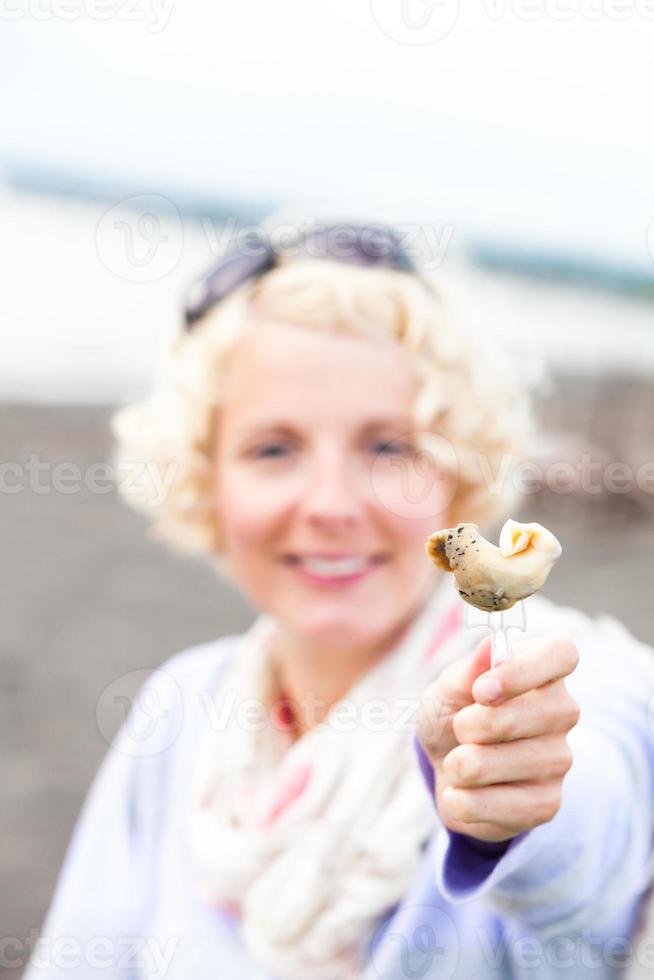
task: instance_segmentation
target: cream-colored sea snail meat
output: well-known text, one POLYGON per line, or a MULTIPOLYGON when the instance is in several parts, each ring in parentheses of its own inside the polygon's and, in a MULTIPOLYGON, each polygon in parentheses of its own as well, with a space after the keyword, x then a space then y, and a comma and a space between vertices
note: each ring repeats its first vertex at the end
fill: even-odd
POLYGON ((544 583, 551 569, 562 553, 561 544, 551 532, 538 523, 522 523, 509 519, 501 529, 498 548, 481 535, 477 524, 466 523, 436 532, 427 539, 425 547, 428 555, 439 568, 453 572, 457 590, 464 600, 477 608, 490 612, 510 609, 515 603, 535 593, 544 583))

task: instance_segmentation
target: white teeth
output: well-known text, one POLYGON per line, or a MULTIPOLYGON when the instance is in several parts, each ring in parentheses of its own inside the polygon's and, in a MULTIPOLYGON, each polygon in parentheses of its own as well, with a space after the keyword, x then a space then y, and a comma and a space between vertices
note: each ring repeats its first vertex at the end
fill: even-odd
POLYGON ((335 578, 355 574, 367 568, 370 563, 368 558, 363 557, 359 557, 339 559, 324 559, 305 557, 299 562, 310 572, 314 574, 335 578))

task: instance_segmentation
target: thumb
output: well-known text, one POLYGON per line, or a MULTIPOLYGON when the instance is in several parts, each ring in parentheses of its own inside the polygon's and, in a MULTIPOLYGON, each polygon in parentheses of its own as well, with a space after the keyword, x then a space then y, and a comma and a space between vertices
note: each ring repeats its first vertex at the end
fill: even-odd
POLYGON ((477 677, 490 669, 491 653, 491 638, 486 636, 469 656, 451 664, 423 692, 417 719, 416 734, 433 765, 439 761, 458 744, 452 728, 452 719, 459 709, 474 703, 475 699, 472 694, 472 687, 477 677))
POLYGON ((466 706, 475 702, 472 692, 472 687, 477 677, 491 668, 491 636, 486 636, 469 656, 449 665, 435 681, 432 687, 438 691, 438 695, 442 701, 458 708, 466 706))

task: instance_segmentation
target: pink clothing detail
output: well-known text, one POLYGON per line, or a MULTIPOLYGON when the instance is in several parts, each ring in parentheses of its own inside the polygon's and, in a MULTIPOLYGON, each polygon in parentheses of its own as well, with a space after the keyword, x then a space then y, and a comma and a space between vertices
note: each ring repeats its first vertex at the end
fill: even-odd
POLYGON ((268 813, 262 822, 262 827, 266 829, 272 826, 286 807, 301 795, 308 783, 312 773, 312 766, 308 764, 297 769, 282 786, 279 794, 268 813))
POLYGON ((241 914, 241 906, 239 902, 232 900, 223 900, 211 903, 216 910, 217 911, 227 916, 235 918, 240 918, 241 914))
POLYGON ((423 662, 426 663, 432 658, 440 647, 462 626, 463 620, 463 602, 457 601, 447 612, 444 616, 441 624, 432 641, 426 648, 423 662))

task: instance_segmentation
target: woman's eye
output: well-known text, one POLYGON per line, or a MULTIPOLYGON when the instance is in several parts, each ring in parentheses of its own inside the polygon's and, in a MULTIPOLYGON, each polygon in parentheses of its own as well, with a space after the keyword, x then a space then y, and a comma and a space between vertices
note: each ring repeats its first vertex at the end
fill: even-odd
POLYGON ((375 455, 394 456, 408 456, 412 451, 412 447, 408 442, 397 439, 397 440, 377 442, 373 446, 373 452, 375 455))
POLYGON ((287 446, 280 444, 268 444, 257 448, 254 452, 255 458, 279 458, 287 454, 291 450, 287 446))

